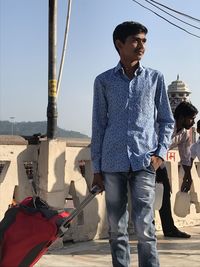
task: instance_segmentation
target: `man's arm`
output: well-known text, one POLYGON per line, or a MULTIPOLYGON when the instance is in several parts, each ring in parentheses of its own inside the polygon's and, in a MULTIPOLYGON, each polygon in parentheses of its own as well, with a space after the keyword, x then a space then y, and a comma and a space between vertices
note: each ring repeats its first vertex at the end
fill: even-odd
POLYGON ((92 129, 91 150, 91 157, 93 165, 94 177, 92 185, 98 185, 102 191, 104 190, 103 181, 103 177, 101 173, 102 148, 103 140, 108 119, 107 114, 107 102, 105 94, 105 89, 102 83, 99 78, 96 78, 94 84, 93 108, 92 121, 92 129))
POLYGON ((191 169, 192 165, 190 166, 182 165, 183 168, 185 173, 184 174, 183 181, 181 187, 181 191, 184 192, 188 192, 190 190, 192 182, 191 169))
POLYGON ((178 148, 182 166, 184 170, 184 174, 183 181, 181 187, 181 191, 184 192, 188 192, 190 189, 192 182, 191 170, 192 166, 191 155, 190 147, 191 145, 190 138, 187 130, 185 132, 182 136, 180 143, 178 144, 178 148))
POLYGON ((193 143, 190 149, 191 153, 191 157, 192 161, 193 163, 193 161, 197 156, 198 143, 194 143, 194 145, 193 143))
POLYGON ((171 138, 173 133, 174 125, 174 120, 169 101, 167 93, 163 75, 161 73, 158 81, 155 99, 155 102, 157 110, 157 115, 158 135, 158 147, 155 153, 155 156, 157 156, 163 159, 164 159, 167 153, 168 148, 171 143, 171 138))

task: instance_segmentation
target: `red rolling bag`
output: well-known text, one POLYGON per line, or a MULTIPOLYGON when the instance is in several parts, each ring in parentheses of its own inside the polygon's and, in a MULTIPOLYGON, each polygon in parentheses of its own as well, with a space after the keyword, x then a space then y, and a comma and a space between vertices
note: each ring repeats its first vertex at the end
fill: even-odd
POLYGON ((32 267, 42 256, 46 252, 48 248, 57 238, 62 236, 67 230, 73 218, 79 214, 82 210, 96 195, 99 191, 98 187, 94 187, 89 194, 77 209, 76 209, 70 214, 67 212, 58 212, 52 209, 43 201, 38 197, 35 198, 29 197, 25 199, 19 204, 8 209, 3 219, 0 223, 0 267, 32 267))

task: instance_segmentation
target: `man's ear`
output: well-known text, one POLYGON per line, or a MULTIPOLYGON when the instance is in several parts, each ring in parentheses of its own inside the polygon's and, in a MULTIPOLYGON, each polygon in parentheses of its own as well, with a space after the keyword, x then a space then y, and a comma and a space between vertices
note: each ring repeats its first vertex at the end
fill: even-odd
POLYGON ((123 44, 118 38, 115 42, 115 44, 118 50, 120 50, 122 48, 123 44))

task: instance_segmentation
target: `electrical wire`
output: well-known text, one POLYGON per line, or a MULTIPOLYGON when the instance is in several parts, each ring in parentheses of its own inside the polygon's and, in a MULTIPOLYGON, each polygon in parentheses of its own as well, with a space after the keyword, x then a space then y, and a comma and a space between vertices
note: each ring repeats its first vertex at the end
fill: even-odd
POLYGON ((150 1, 155 3, 161 6, 174 12, 178 14, 186 17, 196 21, 200 23, 200 19, 195 18, 189 15, 184 13, 171 8, 158 2, 154 0, 150 0, 150 1))
POLYGON ((67 43, 69 30, 70 17, 71 13, 71 8, 72 0, 68 0, 68 6, 66 22, 65 33, 63 47, 61 61, 59 71, 57 86, 57 95, 58 97, 62 75, 63 68, 64 64, 65 56, 67 47, 67 43))
POLYGON ((168 22, 170 24, 189 34, 190 35, 191 35, 200 39, 200 36, 190 32, 191 31, 189 31, 170 21, 164 17, 160 15, 151 9, 143 5, 137 1, 135 0, 131 0, 134 2, 146 9, 153 13, 157 16, 168 22))
POLYGON ((145 1, 151 5, 155 7, 163 12, 177 20, 182 22, 183 23, 192 27, 200 30, 200 27, 198 27, 183 20, 178 18, 175 16, 171 14, 163 9, 159 7, 155 4, 153 4, 151 0, 143 0, 145 1))

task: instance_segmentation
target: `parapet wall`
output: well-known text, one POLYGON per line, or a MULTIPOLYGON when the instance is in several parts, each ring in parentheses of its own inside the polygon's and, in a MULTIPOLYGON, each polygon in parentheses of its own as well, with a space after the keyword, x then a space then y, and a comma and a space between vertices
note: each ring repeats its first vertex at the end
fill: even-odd
MULTIPOLYGON (((62 139, 50 140, 42 139, 37 142, 30 144, 30 142, 24 138, 15 136, 0 136, 0 220, 2 219, 6 210, 13 200, 13 193, 16 202, 20 201, 26 197, 32 195, 32 189, 30 181, 33 179, 36 184, 38 194, 52 206, 57 209, 72 209, 78 206, 88 193, 91 186, 92 178, 92 172, 89 142, 88 140, 70 140, 62 139)), ((65 235, 65 240, 87 240, 97 238, 103 238, 107 236, 107 229, 104 193, 97 196, 74 221, 72 225, 65 235)), ((196 225, 200 224, 200 211, 199 207, 200 197, 200 162, 195 162, 192 169, 193 184, 191 189, 192 201, 190 212, 185 218, 180 218, 173 214, 174 219, 177 226, 196 225)), ((168 153, 167 166, 172 188, 172 208, 174 205, 175 197, 180 187, 183 174, 183 171, 179 165, 179 156, 177 151, 173 150, 168 153)), ((156 210, 155 214, 156 228, 161 229, 158 213, 156 210)))

